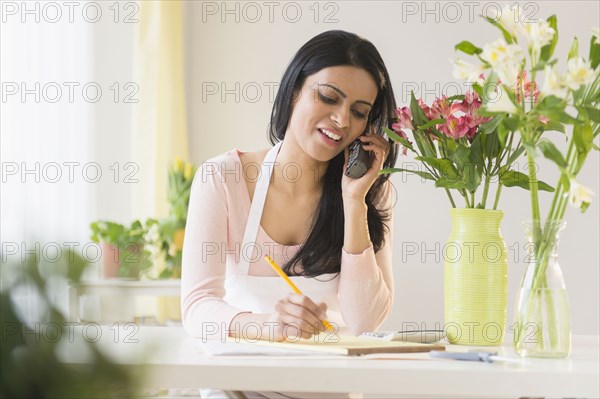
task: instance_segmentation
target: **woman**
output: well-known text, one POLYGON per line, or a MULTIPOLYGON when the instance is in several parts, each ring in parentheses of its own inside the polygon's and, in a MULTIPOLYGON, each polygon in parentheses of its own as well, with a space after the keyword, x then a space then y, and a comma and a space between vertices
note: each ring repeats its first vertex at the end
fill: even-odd
POLYGON ((397 145, 383 137, 382 127, 390 127, 396 106, 388 72, 376 48, 367 40, 343 31, 327 31, 313 38, 298 51, 285 71, 274 103, 269 132, 272 148, 254 152, 234 150, 205 162, 195 176, 189 207, 183 254, 182 291, 183 325, 192 336, 221 340, 226 336, 254 339, 282 340, 289 336, 310 337, 326 329, 319 320, 327 320, 343 333, 357 334, 378 329, 391 311, 393 296, 393 282, 391 265, 392 187, 387 175, 377 174, 382 168, 394 166, 397 156, 397 145), (349 145, 357 138, 371 155, 371 166, 362 177, 354 179, 345 175, 349 145), (262 258, 268 254, 281 266, 304 294, 295 294, 262 258))

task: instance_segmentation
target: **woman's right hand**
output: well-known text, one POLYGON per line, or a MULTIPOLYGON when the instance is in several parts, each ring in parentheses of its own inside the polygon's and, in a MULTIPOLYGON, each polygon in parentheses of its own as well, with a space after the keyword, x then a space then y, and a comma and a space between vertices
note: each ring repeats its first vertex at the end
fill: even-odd
POLYGON ((322 321, 327 319, 326 314, 327 307, 325 303, 317 304, 306 296, 298 294, 291 293, 277 302, 275 306, 275 312, 269 315, 263 326, 261 339, 272 341, 282 341, 289 337, 301 337, 306 339, 327 330, 322 321))

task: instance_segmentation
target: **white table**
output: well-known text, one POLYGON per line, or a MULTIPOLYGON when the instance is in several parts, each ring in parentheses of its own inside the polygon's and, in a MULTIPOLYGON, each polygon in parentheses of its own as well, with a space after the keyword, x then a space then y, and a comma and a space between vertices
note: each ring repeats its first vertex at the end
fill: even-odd
MULTIPOLYGON (((573 351, 569 359, 558 360, 540 359, 524 359, 522 364, 466 362, 447 360, 430 360, 427 354, 406 355, 413 360, 372 360, 348 357, 321 356, 317 358, 296 356, 282 358, 258 356, 248 357, 211 357, 202 353, 199 340, 188 337, 181 327, 139 327, 131 323, 116 329, 101 325, 102 336, 96 343, 117 362, 133 368, 144 366, 147 373, 145 386, 149 388, 210 388, 227 390, 320 392, 364 392, 366 397, 460 397, 464 398, 481 397, 500 398, 539 397, 562 398, 568 397, 595 398, 600 397, 599 376, 599 336, 574 336, 573 351)), ((85 363, 84 351, 80 350, 83 340, 81 332, 87 326, 81 325, 76 328, 73 342, 65 346, 65 352, 60 358, 69 363, 85 363)), ((493 349, 506 356, 516 357, 511 347, 505 346, 493 349)), ((467 351, 473 347, 448 346, 447 350, 467 351)))
POLYGON ((87 281, 83 281, 69 286, 69 317, 70 321, 79 322, 80 301, 80 297, 84 295, 89 295, 110 296, 114 295, 133 296, 180 296, 181 292, 181 282, 179 279, 157 280, 132 280, 113 278, 115 279, 107 279, 87 281))

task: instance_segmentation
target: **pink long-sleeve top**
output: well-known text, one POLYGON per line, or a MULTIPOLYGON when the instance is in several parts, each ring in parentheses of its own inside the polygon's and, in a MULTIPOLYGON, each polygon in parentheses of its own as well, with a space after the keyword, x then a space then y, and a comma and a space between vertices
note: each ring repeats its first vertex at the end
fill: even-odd
MULTIPOLYGON (((182 321, 186 330, 191 336, 202 337, 202 323, 210 322, 228 329, 234 316, 250 310, 232 306, 224 300, 226 276, 235 273, 242 240, 250 209, 250 199, 239 154, 244 152, 235 149, 207 161, 197 171, 192 186, 184 243, 182 266, 182 321)), ((351 254, 342 249, 338 290, 339 308, 348 332, 357 335, 366 331, 375 331, 385 320, 392 308, 394 290, 391 253, 392 219, 390 218, 384 246, 376 254, 372 245, 359 254, 351 254)), ((269 248, 271 255, 276 261, 292 257, 301 246, 287 246, 275 243, 260 226, 256 242, 269 248)), ((254 276, 275 276, 273 270, 260 259, 250 263, 248 274, 254 276)), ((386 209, 391 208, 392 187, 389 181, 379 204, 386 209)))

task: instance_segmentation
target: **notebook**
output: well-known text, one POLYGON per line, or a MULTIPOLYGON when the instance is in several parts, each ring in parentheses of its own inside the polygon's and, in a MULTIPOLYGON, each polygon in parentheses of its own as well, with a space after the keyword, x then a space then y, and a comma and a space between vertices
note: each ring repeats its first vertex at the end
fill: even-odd
POLYGON ((427 352, 434 350, 445 351, 445 346, 437 344, 429 344, 395 341, 384 341, 370 338, 345 335, 337 335, 326 332, 308 339, 293 338, 282 342, 274 342, 262 340, 246 340, 227 337, 225 342, 207 342, 203 344, 207 352, 214 355, 286 355, 298 355, 303 353, 310 354, 327 354, 353 356, 377 353, 404 353, 427 352))

